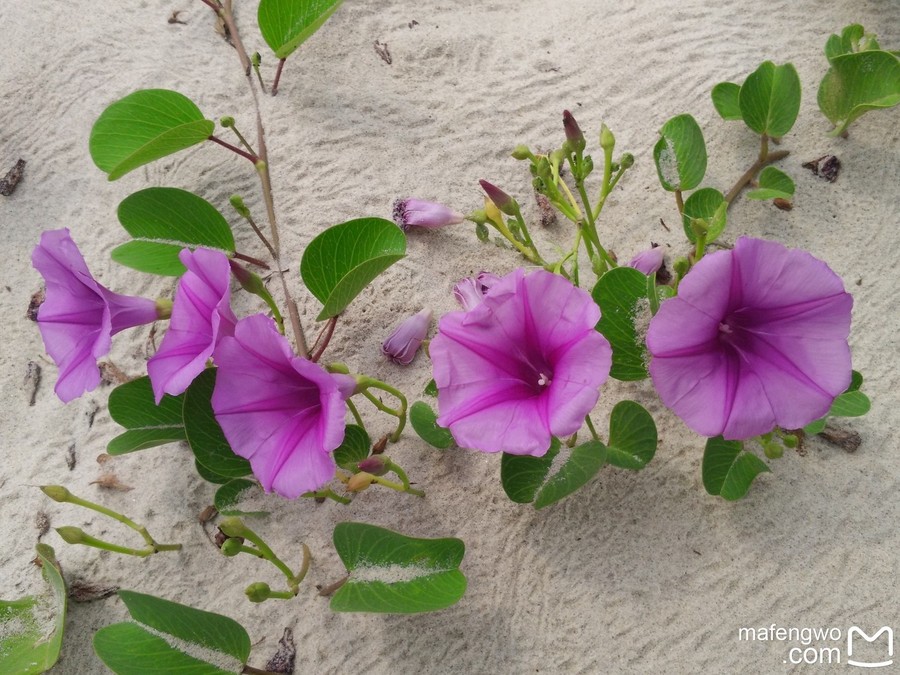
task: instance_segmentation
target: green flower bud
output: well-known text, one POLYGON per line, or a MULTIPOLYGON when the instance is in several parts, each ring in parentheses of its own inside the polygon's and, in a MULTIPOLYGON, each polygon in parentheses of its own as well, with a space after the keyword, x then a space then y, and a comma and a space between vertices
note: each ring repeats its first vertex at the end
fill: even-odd
POLYGON ((62 486, 56 485, 51 485, 47 486, 41 486, 40 488, 44 493, 46 495, 57 502, 68 502, 71 496, 72 496, 69 490, 62 486))
POLYGON ((764 452, 767 457, 771 459, 777 459, 782 457, 784 448, 779 443, 772 442, 764 445, 764 452))
POLYGON ((516 146, 511 155, 514 159, 521 160, 529 159, 533 158, 533 154, 527 146, 522 144, 516 146))
POLYGON ((86 535, 80 528, 72 526, 62 526, 64 527, 55 528, 57 532, 66 543, 73 544, 81 543, 86 535))
POLYGON ((479 209, 465 216, 466 220, 472 221, 477 224, 485 224, 488 220, 487 214, 484 209, 479 209))
POLYGON ((229 537, 232 538, 243 537, 248 530, 239 517, 226 517, 219 525, 219 529, 229 537))
POLYGON ((259 52, 254 52, 251 56, 251 65, 255 67, 259 67, 261 63, 261 56, 259 52))
POLYGON ((230 557, 236 556, 240 553, 243 546, 243 539, 234 537, 225 540, 221 545, 220 549, 225 556, 230 557))
POLYGON ((563 124, 567 140, 571 147, 573 152, 580 153, 584 150, 586 143, 584 136, 576 120, 568 110, 564 110, 563 115, 563 124))
POLYGON ((351 492, 360 492, 368 488, 376 477, 370 473, 365 472, 361 472, 353 475, 349 480, 346 486, 346 489, 351 492))
POLYGON ((269 599, 271 591, 270 586, 264 582, 254 582, 245 589, 245 594, 251 602, 259 603, 269 599))
POLYGON ((503 190, 484 180, 480 180, 480 185, 488 197, 496 206, 503 213, 510 216, 515 216, 518 210, 518 205, 514 198, 507 194, 503 190))
POLYGON ((235 119, 231 116, 223 116, 220 120, 220 125, 225 128, 232 128, 235 124, 235 119))
POLYGON ((232 206, 241 216, 245 218, 249 218, 250 214, 249 210, 245 205, 243 200, 241 196, 235 194, 230 197, 229 200, 232 206))
POLYGON ((620 158, 620 162, 622 169, 627 169, 631 168, 634 164, 634 156, 630 153, 626 153, 620 158))
POLYGON ((788 448, 795 449, 799 444, 799 439, 797 435, 791 434, 786 434, 782 439, 783 444, 788 448))
POLYGON ((615 145, 615 137, 605 123, 601 125, 600 142, 600 146, 606 151, 612 151, 615 145))

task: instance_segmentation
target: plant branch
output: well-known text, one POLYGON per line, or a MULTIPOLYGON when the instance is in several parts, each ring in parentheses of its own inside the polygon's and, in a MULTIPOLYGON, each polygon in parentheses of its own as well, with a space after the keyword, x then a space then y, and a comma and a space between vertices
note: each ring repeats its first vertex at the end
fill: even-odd
POLYGON ((782 150, 770 153, 768 150, 768 138, 765 134, 761 136, 760 152, 756 161, 738 180, 725 197, 725 202, 730 206, 743 189, 751 182, 759 171, 767 165, 775 162, 788 156, 790 151, 782 150))
POLYGON ((286 59, 287 58, 281 58, 279 62, 274 79, 271 90, 271 95, 273 96, 277 95, 280 80, 286 59))
POLYGON ((209 135, 208 139, 243 157, 256 164, 259 158, 229 143, 224 141, 213 135, 209 135))
POLYGON ((325 327, 316 340, 311 350, 310 360, 314 363, 318 361, 328 346, 332 337, 338 320, 338 315, 329 319, 325 327), (321 341, 321 346, 318 345, 321 341))

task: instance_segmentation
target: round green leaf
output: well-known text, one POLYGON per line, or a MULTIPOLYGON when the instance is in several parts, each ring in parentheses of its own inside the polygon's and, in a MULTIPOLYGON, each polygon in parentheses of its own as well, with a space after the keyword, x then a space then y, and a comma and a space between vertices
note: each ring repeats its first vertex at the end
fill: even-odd
POLYGON ((439 610, 454 604, 462 597, 466 588, 466 578, 458 569, 465 552, 464 542, 456 538, 424 539, 408 537, 386 529, 362 523, 347 522, 336 525, 333 536, 334 545, 350 576, 332 598, 331 607, 333 611, 395 613, 412 613, 439 610))
POLYGON ((255 481, 242 478, 229 480, 216 491, 214 499, 214 506, 221 515, 228 516, 262 516, 269 514, 265 511, 247 511, 239 508, 239 504, 260 491, 260 485, 255 481))
MULTIPOLYGON (((558 471, 549 476, 546 481, 539 489, 534 502, 535 509, 541 509, 560 500, 576 491, 593 478, 599 471, 607 460, 607 446, 598 441, 593 440, 570 449, 561 447, 560 454, 566 455, 558 471)), ((553 463, 558 464, 559 459, 553 463)))
POLYGON ((341 444, 334 452, 333 457, 338 466, 348 471, 354 472, 358 471, 356 464, 369 456, 371 445, 371 440, 366 430, 357 425, 346 425, 344 438, 341 444))
POLYGON ((691 243, 696 243, 696 235, 690 223, 695 219, 704 219, 708 224, 707 241, 713 241, 720 236, 727 223, 727 204, 722 193, 714 188, 702 188, 692 193, 684 203, 683 222, 683 227, 685 234, 691 243))
POLYGON ((178 92, 161 89, 148 89, 135 92, 112 104, 102 113, 93 126, 89 142, 90 153, 95 164, 108 175, 109 180, 115 180, 136 168, 204 141, 213 133, 215 126, 213 121, 205 119, 197 106, 189 99, 178 92))
POLYGON ((863 26, 859 24, 851 24, 844 28, 841 35, 832 34, 826 43, 825 54, 829 61, 838 56, 845 54, 870 50, 879 50, 880 47, 874 34, 866 34, 863 26))
POLYGON ((668 191, 680 190, 685 191, 695 188, 703 179, 707 165, 707 153, 702 132, 694 118, 688 114, 682 114, 667 121, 660 130, 661 137, 654 148, 654 159, 660 181, 664 189, 668 191))
POLYGON ((417 401, 411 406, 409 412, 410 422, 417 435, 431 445, 440 449, 445 449, 453 445, 454 440, 449 430, 437 425, 437 415, 429 405, 421 401, 417 401))
POLYGON ((839 395, 835 400, 828 414, 829 416, 840 417, 852 417, 863 416, 869 412, 871 405, 869 398, 863 393, 857 390, 845 392, 839 395))
POLYGON ((406 250, 406 236, 393 222, 378 218, 364 218, 349 221, 329 228, 311 241, 303 255, 300 269, 302 278, 310 292, 325 305, 316 320, 323 320, 338 315, 375 278, 396 261, 404 257, 406 250))
POLYGON ((615 404, 610 417, 610 425, 609 444, 606 461, 611 465, 621 468, 636 470, 643 469, 654 457, 658 442, 657 430, 653 419, 649 412, 636 402, 625 400, 615 404))
POLYGON ((831 67, 820 84, 817 99, 820 110, 836 126, 831 135, 841 135, 852 122, 870 110, 892 107, 900 103, 900 59, 886 51, 863 51, 837 56, 831 60, 831 67))
POLYGON ((740 90, 739 101, 742 116, 747 126, 757 133, 776 138, 782 137, 789 132, 796 120, 799 111, 801 95, 800 81, 794 66, 790 63, 778 66, 767 60, 755 71, 748 76, 740 90))
POLYGON ((602 314, 596 329, 605 336, 612 348, 612 364, 610 375, 616 379, 628 381, 645 379, 648 375, 646 366, 647 356, 646 349, 635 328, 635 316, 646 309, 649 319, 649 304, 647 298, 647 277, 637 270, 629 267, 618 267, 609 271, 600 278, 592 291, 592 297, 601 309, 602 314))
POLYGON ((209 368, 199 375, 189 387, 184 395, 183 415, 186 437, 197 461, 219 477, 239 478, 252 473, 249 461, 234 453, 215 418, 211 403, 211 398, 216 380, 216 369, 209 368))
POLYGON ((744 451, 742 441, 727 441, 721 436, 713 438, 709 438, 706 444, 702 465, 702 474, 704 486, 709 494, 720 496, 729 501, 740 499, 745 495, 756 476, 763 472, 770 472, 769 468, 757 455, 744 451))
POLYGON ((182 414, 184 395, 176 396, 164 395, 159 406, 156 405, 149 377, 145 376, 116 387, 110 394, 108 404, 110 415, 113 420, 128 430, 111 440, 106 448, 109 455, 119 455, 164 444, 186 440, 182 414))
POLYGON ((711 93, 712 102, 716 110, 725 121, 743 120, 739 102, 740 85, 729 82, 723 82, 714 86, 711 93))
POLYGON ((233 255, 235 246, 232 232, 229 224, 213 205, 195 194, 175 188, 149 188, 132 194, 120 203, 118 210, 119 221, 125 229, 135 240, 117 248, 112 253, 113 260, 138 270, 156 274, 176 276, 183 274, 185 269, 178 257, 181 249, 203 247, 220 251, 229 256, 233 255))
POLYGON ((530 503, 534 501, 540 488, 544 485, 555 457, 560 453, 560 440, 553 436, 549 450, 541 457, 503 453, 501 460, 501 482, 504 490, 511 501, 518 503, 530 503))
POLYGON ((50 593, 37 596, 28 596, 12 601, 0 600, 0 672, 27 675, 42 673, 50 669, 58 660, 63 638, 67 601, 67 590, 53 548, 42 543, 35 546, 44 579, 50 585, 50 593), (52 623, 47 623, 48 617, 52 617, 52 623))
POLYGON ((258 9, 258 25, 265 41, 280 59, 286 58, 321 26, 339 7, 343 0, 261 0, 258 9))
POLYGON ((759 200, 767 200, 779 198, 785 199, 789 199, 793 196, 795 189, 795 185, 792 179, 785 173, 773 166, 767 166, 761 172, 758 179, 759 187, 747 193, 747 198, 759 200))
POLYGON ((118 675, 177 672, 201 675, 219 675, 223 673, 241 673, 249 655, 251 647, 249 636, 242 626, 228 617, 200 610, 152 596, 128 591, 118 592, 136 623, 127 622, 105 627, 94 635, 94 648, 101 660, 118 675))

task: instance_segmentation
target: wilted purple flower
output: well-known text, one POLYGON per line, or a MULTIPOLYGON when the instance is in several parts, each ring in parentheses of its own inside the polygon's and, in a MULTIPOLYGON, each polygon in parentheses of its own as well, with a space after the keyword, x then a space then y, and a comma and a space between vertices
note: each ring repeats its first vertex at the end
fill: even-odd
POLYGON ((431 309, 424 309, 418 313, 408 318, 398 325, 388 338, 384 342, 382 346, 382 352, 394 362, 400 365, 407 365, 411 363, 426 336, 432 320, 433 315, 431 309))
POLYGON ((335 476, 335 463, 330 453, 340 445, 344 437, 346 400, 354 391, 357 382, 352 376, 328 373, 321 366, 293 354, 288 342, 276 329, 273 321, 260 313, 240 320, 235 326, 234 337, 224 336, 216 349, 217 377, 211 401, 216 418, 235 453, 249 460, 253 471, 266 491, 274 491, 287 498, 295 498, 306 492, 319 489, 335 476))
POLYGON ((776 425, 790 429, 799 428, 826 414, 836 396, 846 389, 851 380, 851 362, 848 341, 852 297, 845 292, 841 279, 823 262, 804 251, 787 249, 779 243, 740 237, 732 251, 720 251, 704 257, 680 283, 677 297, 664 302, 650 324, 646 344, 653 357, 649 370, 661 399, 696 432, 709 437, 721 435, 732 441, 770 432, 776 425))
POLYGON ((163 311, 153 300, 114 293, 94 280, 68 229, 42 232, 40 244, 32 252, 32 264, 46 280, 46 299, 38 311, 37 320, 47 352, 60 369, 55 391, 63 402, 69 402, 83 393, 94 389, 101 382, 97 359, 108 353, 113 335, 125 329, 155 321, 163 311))
POLYGON ((552 436, 564 436, 576 432, 599 398, 599 388, 608 376, 611 363, 611 349, 606 339, 594 329, 601 312, 588 294, 560 276, 539 269, 527 275, 519 268, 501 279, 485 296, 483 302, 468 312, 452 312, 441 317, 438 334, 431 340, 430 349, 440 411, 437 423, 449 429, 459 445, 483 451, 542 456, 548 450, 552 436))
POLYGON ((648 276, 658 271, 663 263, 665 252, 664 246, 654 246, 637 254, 628 264, 628 266, 634 268, 648 276))
POLYGON ((484 296, 490 288, 500 281, 500 277, 488 272, 482 271, 475 277, 466 277, 455 284, 453 288, 453 294, 458 303, 464 310, 469 311, 482 302, 484 296))
POLYGON ((462 223, 465 219, 463 215, 441 204, 413 198, 395 200, 393 207, 393 218, 396 224, 406 233, 411 227, 438 228, 454 224, 462 223))
POLYGON ((147 368, 157 404, 161 401, 164 393, 177 395, 185 391, 197 375, 203 371, 219 340, 224 336, 233 335, 237 320, 230 307, 230 266, 228 258, 220 252, 199 248, 193 252, 187 249, 181 251, 179 258, 187 269, 177 285, 170 323, 158 352, 148 361, 147 368))

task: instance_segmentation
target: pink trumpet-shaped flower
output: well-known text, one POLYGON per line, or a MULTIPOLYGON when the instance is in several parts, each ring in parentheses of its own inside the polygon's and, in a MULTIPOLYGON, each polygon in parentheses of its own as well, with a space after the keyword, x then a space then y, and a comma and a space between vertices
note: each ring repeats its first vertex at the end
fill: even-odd
POLYGON ((149 360, 147 367, 157 405, 165 394, 180 395, 204 369, 220 339, 224 336, 233 335, 236 318, 230 306, 230 266, 228 258, 220 252, 199 248, 193 252, 187 249, 182 250, 178 257, 188 270, 180 279, 177 287, 169 326, 158 352, 149 360))
POLYGON ((851 381, 851 359, 847 340, 850 326, 852 298, 844 289, 841 279, 823 262, 804 251, 788 249, 778 243, 741 236, 732 251, 720 251, 704 257, 680 283, 677 297, 664 302, 650 324, 646 344, 653 357, 649 370, 662 401, 699 434, 737 440, 770 432, 776 425, 793 430, 825 415, 837 395, 844 391, 851 381))
POLYGON ((637 254, 627 265, 637 270, 648 276, 658 271, 661 267, 664 261, 665 251, 664 247, 655 245, 651 248, 643 251, 637 254))
POLYGON ((38 312, 37 320, 47 352, 60 369, 55 391, 63 402, 69 402, 86 391, 92 391, 101 382, 97 360, 108 353, 111 345, 111 337, 124 329, 152 322, 160 318, 156 302, 148 299, 114 293, 95 281, 67 228, 42 233, 41 241, 32 254, 32 263, 46 281, 46 298, 38 312))
POLYGON ((459 445, 483 451, 542 456, 548 451, 552 436, 564 436, 576 432, 599 398, 599 388, 608 376, 611 363, 611 349, 606 339, 594 329, 601 312, 588 294, 560 276, 541 270, 526 275, 521 268, 500 279, 484 296, 484 301, 468 312, 452 312, 440 318, 439 331, 429 345, 440 410, 438 424, 449 429, 459 445))
POLYGON ((426 336, 432 320, 433 315, 430 309, 423 310, 400 323, 382 345, 382 352, 394 362, 400 365, 410 365, 426 336))
POLYGON ((287 498, 295 498, 306 492, 320 489, 335 476, 335 463, 331 455, 344 439, 346 400, 355 390, 356 382, 352 376, 328 373, 318 364, 294 355, 288 342, 277 330, 273 321, 260 313, 243 319, 236 324, 233 336, 223 337, 216 349, 217 377, 211 402, 216 418, 235 453, 249 460, 253 471, 266 491, 274 491, 287 498))
POLYGON ((465 219, 464 215, 438 203, 412 198, 394 200, 393 209, 393 220, 406 233, 412 226, 433 229, 455 224, 462 223, 465 219))

